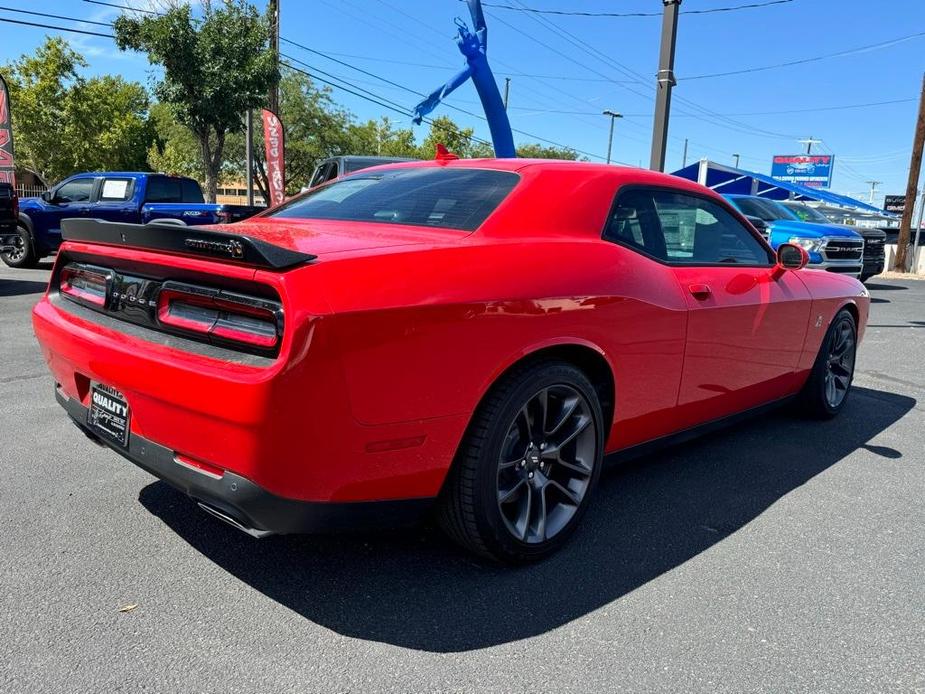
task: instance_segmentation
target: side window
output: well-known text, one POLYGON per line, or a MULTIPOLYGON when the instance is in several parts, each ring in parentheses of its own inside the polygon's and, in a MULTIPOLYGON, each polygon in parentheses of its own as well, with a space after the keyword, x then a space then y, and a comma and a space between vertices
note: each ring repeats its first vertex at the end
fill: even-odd
POLYGON ((75 203, 76 202, 86 202, 90 199, 94 183, 94 179, 90 178, 72 180, 58 188, 55 194, 55 198, 59 202, 75 203))
POLYGON ((325 175, 326 171, 328 171, 330 167, 329 163, 322 162, 317 168, 309 184, 310 189, 311 188, 321 184, 326 180, 325 175))
POLYGON ((161 176, 150 176, 147 181, 146 201, 153 203, 178 203, 183 202, 181 190, 180 179, 172 178, 161 176))
POLYGON ((181 179, 182 197, 182 203, 200 204, 204 203, 204 197, 201 189, 199 185, 196 181, 189 179, 181 179))
POLYGON ((654 191, 653 197, 656 210, 664 236, 667 261, 688 264, 715 264, 720 263, 758 265, 772 265, 767 251, 754 236, 725 209, 712 201, 688 194, 665 191, 654 191))
POLYGON ((125 201, 131 198, 132 190, 132 183, 131 179, 123 178, 105 178, 100 193, 100 201, 104 202, 125 201))
POLYGON ((631 189, 619 193, 611 212, 603 237, 604 239, 632 247, 660 260, 667 260, 664 236, 654 204, 652 191, 641 189, 631 189))

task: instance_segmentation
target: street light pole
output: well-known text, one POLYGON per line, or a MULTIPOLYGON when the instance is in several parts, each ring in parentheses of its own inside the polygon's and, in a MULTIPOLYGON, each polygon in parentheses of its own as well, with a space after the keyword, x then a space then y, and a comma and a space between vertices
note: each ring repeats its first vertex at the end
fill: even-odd
POLYGON ((662 0, 664 5, 659 65, 657 80, 657 90, 650 161, 650 170, 664 171, 667 143, 670 111, 671 89, 676 83, 673 71, 678 16, 681 0, 662 0))
POLYGON ((735 160, 735 168, 739 168, 739 164, 740 156, 737 152, 733 156, 735 160))
POLYGON ((610 117, 610 124, 608 144, 606 164, 611 164, 611 157, 614 127, 614 123, 617 118, 623 118, 622 114, 611 110, 603 110, 603 115, 610 117))

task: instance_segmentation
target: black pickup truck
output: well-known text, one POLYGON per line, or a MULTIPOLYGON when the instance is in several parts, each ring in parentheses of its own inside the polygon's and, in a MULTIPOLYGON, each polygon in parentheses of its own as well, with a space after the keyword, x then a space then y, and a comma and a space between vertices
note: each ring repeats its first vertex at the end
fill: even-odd
POLYGON ((18 198, 15 189, 10 183, 0 182, 0 253, 9 253, 15 250, 18 237, 17 230, 17 222, 19 214, 18 198))

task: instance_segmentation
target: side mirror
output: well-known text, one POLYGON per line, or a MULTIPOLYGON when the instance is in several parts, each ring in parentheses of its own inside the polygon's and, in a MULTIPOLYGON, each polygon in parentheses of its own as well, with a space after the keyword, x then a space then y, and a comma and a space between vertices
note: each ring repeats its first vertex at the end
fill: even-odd
POLYGON ((809 263, 809 256, 806 250, 796 244, 788 243, 784 243, 779 246, 777 252, 777 263, 780 268, 787 270, 798 270, 803 268, 809 263))
POLYGON ((48 202, 53 202, 53 194, 51 190, 47 190, 42 192, 40 196, 43 201, 48 202))

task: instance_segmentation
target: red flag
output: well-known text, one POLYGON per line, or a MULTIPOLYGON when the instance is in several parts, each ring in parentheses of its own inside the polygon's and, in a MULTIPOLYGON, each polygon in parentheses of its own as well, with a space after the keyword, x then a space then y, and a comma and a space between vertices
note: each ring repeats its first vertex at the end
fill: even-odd
POLYGON ((0 76, 0 182, 7 182, 15 185, 14 157, 10 107, 7 86, 2 76, 0 76))
POLYGON ((285 140, 283 126, 277 115, 268 110, 262 109, 262 118, 264 134, 267 170, 270 198, 270 206, 281 203, 285 198, 285 140))

